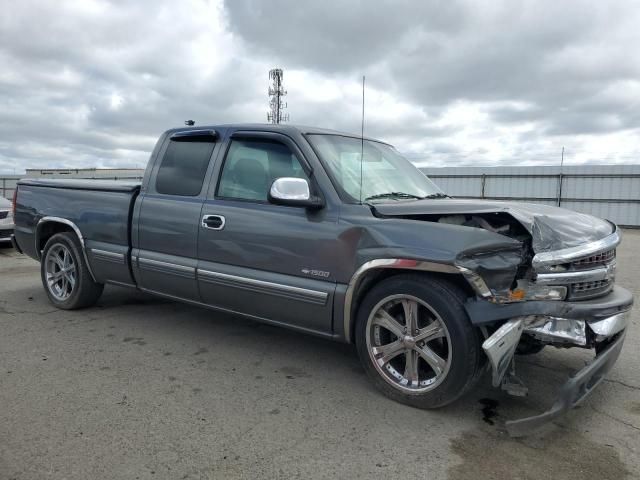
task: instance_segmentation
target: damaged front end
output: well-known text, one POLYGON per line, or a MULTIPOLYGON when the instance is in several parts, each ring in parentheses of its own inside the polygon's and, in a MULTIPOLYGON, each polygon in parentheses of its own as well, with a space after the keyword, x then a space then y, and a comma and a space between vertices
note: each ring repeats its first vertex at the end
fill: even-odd
POLYGON ((492 384, 513 395, 522 396, 527 395, 527 387, 515 374, 515 354, 520 353, 535 353, 547 345, 562 348, 574 347, 594 349, 597 354, 592 362, 566 382, 550 410, 539 415, 505 423, 511 436, 525 435, 577 405, 599 384, 617 360, 624 338, 633 299, 628 291, 615 286, 615 249, 621 238, 615 229, 609 236, 597 242, 553 252, 534 255, 530 262, 526 260, 526 253, 522 254, 519 262, 517 256, 501 254, 465 257, 458 259, 463 272, 482 300, 470 303, 468 311, 474 323, 482 324, 486 337, 483 347, 492 369, 492 384))
POLYGON ((591 216, 549 206, 504 202, 447 199, 435 201, 402 202, 375 206, 375 215, 423 221, 485 230, 512 240, 502 245, 470 241, 466 248, 458 250, 454 264, 477 294, 464 304, 470 319, 485 335, 483 346, 492 371, 492 384, 513 395, 527 395, 527 386, 515 375, 515 354, 535 353, 546 346, 593 349, 597 354, 591 363, 566 382, 550 410, 540 415, 506 423, 509 433, 515 436, 524 435, 578 404, 593 390, 615 363, 623 343, 633 298, 630 292, 615 285, 616 248, 620 241, 620 233, 612 223, 591 216))
POLYGON ((527 389, 515 375, 515 363, 514 356, 523 335, 529 335, 543 339, 547 344, 557 346, 575 346, 586 347, 591 344, 596 350, 596 356, 590 363, 572 377, 563 385, 550 409, 538 415, 506 422, 506 427, 509 434, 515 437, 524 436, 528 434, 580 404, 604 378, 616 362, 624 341, 628 311, 591 323, 579 320, 539 316, 515 318, 505 323, 483 343, 483 348, 489 359, 493 372, 492 384, 496 387, 500 386, 509 393, 515 395, 526 395, 527 389), (594 332, 591 326, 606 325, 613 328, 602 329, 600 336, 594 332), (598 343, 595 338, 602 338, 598 343))

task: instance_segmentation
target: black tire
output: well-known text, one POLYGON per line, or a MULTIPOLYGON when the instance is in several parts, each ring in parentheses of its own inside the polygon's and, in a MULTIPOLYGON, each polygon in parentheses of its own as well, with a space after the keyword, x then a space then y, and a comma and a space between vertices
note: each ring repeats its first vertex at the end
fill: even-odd
MULTIPOLYGON (((442 407, 456 400, 473 386, 482 375, 485 363, 481 348, 482 338, 479 330, 471 325, 463 305, 466 296, 462 290, 452 283, 420 274, 401 274, 384 280, 377 284, 366 294, 357 311, 355 337, 358 354, 367 374, 377 388, 387 396, 397 401, 417 408, 428 409, 442 407), (447 373, 439 383, 435 381, 432 390, 418 392, 412 392, 393 384, 393 378, 388 378, 377 369, 367 343, 369 317, 377 306, 386 299, 398 295, 407 295, 416 298, 429 305, 430 309, 437 314, 448 332, 447 349, 449 361, 447 373)), ((418 363, 425 360, 417 359, 418 363)))
POLYGON ((95 304, 103 292, 104 285, 94 281, 88 269, 79 241, 74 233, 66 232, 53 235, 46 243, 42 254, 41 263, 41 277, 44 288, 52 304, 61 309, 70 310, 84 308, 95 304), (50 252, 54 249, 62 250, 63 247, 68 251, 75 266, 75 284, 70 288, 70 292, 66 298, 62 299, 57 297, 50 288, 47 281, 47 268, 46 261, 50 252))

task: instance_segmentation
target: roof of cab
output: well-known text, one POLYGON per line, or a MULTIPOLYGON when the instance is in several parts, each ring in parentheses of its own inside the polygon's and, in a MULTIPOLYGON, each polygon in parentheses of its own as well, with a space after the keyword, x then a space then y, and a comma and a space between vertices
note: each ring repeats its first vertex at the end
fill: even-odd
MULTIPOLYGON (((236 124, 202 125, 179 127, 167 130, 166 134, 194 130, 203 130, 212 129, 212 130, 233 128, 234 129, 251 130, 268 131, 286 134, 296 133, 307 134, 330 134, 356 138, 360 139, 360 135, 346 132, 316 127, 291 124, 248 123, 236 123, 236 124)), ((383 143, 383 141, 365 136, 364 139, 383 143)))

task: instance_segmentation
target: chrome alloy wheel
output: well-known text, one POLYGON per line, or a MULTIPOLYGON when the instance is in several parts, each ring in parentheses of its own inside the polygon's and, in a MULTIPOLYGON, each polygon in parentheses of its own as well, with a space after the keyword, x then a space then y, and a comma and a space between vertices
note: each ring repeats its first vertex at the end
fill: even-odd
POLYGON ((433 308, 423 301, 410 295, 392 295, 381 300, 372 310, 367 322, 366 341, 369 354, 374 366, 386 381, 399 390, 412 393, 422 393, 435 389, 446 377, 449 371, 452 355, 449 333, 443 321, 433 308))
POLYGON ((77 275, 76 270, 76 266, 69 248, 58 242, 48 250, 45 259, 45 270, 47 287, 52 296, 59 301, 65 301, 73 292, 75 287, 77 275))

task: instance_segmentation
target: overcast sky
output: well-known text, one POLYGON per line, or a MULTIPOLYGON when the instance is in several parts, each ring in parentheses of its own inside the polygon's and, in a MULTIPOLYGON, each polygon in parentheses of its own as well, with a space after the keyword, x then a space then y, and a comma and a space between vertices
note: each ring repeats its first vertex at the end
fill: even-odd
POLYGON ((79 167, 143 167, 159 133, 193 118, 197 123, 266 122, 268 69, 283 67, 291 122, 360 132, 361 75, 367 77, 365 133, 391 142, 416 163, 430 165, 558 164, 562 145, 566 148, 566 163, 640 163, 640 3, 636 1, 430 1, 313 1, 255 0, 204 1, 0 0, 0 172, 9 173, 30 168, 79 167))

